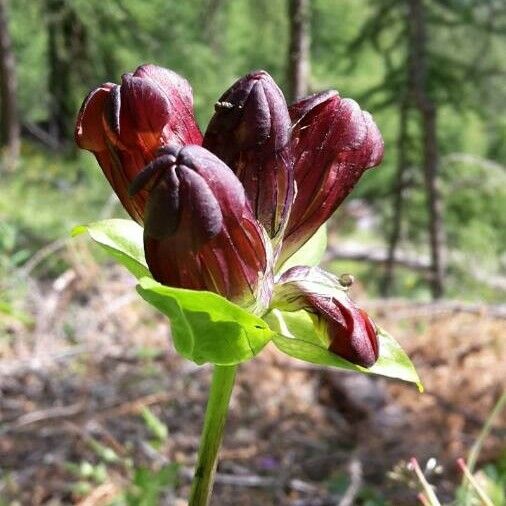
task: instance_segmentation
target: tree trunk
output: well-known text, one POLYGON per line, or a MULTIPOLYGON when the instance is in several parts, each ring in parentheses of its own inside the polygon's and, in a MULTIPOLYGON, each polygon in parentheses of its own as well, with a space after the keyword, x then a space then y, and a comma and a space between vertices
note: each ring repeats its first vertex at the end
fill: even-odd
POLYGON ((7 5, 7 0, 0 0, 0 110, 1 114, 0 129, 0 146, 6 146, 7 162, 7 167, 14 166, 19 156, 20 144, 20 129, 17 106, 17 90, 15 57, 13 52, 8 24, 7 5))
POLYGON ((412 92, 414 101, 421 117, 423 136, 423 164, 429 225, 429 232, 431 256, 431 269, 432 273, 431 288, 433 298, 438 298, 442 296, 444 291, 444 266, 443 261, 444 239, 443 216, 442 202, 438 182, 438 171, 439 159, 437 135, 437 112, 436 107, 428 92, 427 67, 427 41, 425 11, 423 0, 409 0, 408 19, 410 49, 409 54, 409 70, 412 83, 412 92))
POLYGON ((71 139, 75 112, 75 107, 73 103, 72 80, 72 55, 74 47, 73 31, 77 21, 69 3, 63 0, 47 0, 46 4, 47 12, 48 48, 48 88, 50 97, 49 128, 50 135, 57 139, 60 143, 67 142, 71 139))
POLYGON ((223 24, 222 20, 224 8, 226 5, 227 0, 206 0, 205 4, 202 9, 201 22, 201 31, 203 40, 207 42, 214 53, 220 54, 222 51, 222 44, 223 24))
POLYGON ((287 75, 288 92, 287 94, 289 101, 294 101, 308 94, 310 67, 310 0, 289 0, 289 15, 290 33, 288 70, 287 75))
POLYGON ((380 288, 381 294, 385 297, 390 296, 394 275, 394 271, 396 263, 396 252, 400 236, 402 224, 402 215, 403 211, 406 186, 406 176, 408 161, 408 100, 403 100, 399 109, 399 129, 397 143, 397 165, 392 203, 392 226, 388 243, 388 250, 384 276, 380 288))

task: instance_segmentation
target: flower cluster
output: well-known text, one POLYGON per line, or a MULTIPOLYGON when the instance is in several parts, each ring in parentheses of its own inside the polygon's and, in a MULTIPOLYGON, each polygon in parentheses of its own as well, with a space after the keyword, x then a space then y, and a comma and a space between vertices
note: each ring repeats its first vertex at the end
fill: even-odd
POLYGON ((371 117, 352 100, 342 98, 334 91, 315 94, 288 106, 280 89, 266 71, 252 72, 237 81, 219 98, 206 132, 202 135, 194 117, 192 91, 187 81, 172 71, 151 65, 143 65, 133 73, 123 75, 121 85, 106 83, 93 90, 84 101, 78 117, 75 134, 77 145, 93 152, 104 173, 126 210, 133 219, 144 225, 144 244, 147 263, 155 280, 169 286, 213 291, 244 307, 261 314, 273 308, 289 311, 306 310, 315 320, 316 328, 330 351, 354 363, 368 367, 378 358, 378 344, 375 327, 366 313, 354 305, 337 279, 318 268, 295 267, 281 274, 283 263, 314 235, 346 197, 366 169, 378 165, 383 157, 383 143, 380 132, 371 117))

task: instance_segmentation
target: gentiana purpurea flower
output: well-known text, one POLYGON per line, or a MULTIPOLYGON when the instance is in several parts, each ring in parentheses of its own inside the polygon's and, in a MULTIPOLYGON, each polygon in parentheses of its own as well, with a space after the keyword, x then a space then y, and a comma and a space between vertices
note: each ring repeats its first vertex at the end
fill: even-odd
POLYGON ((357 306, 349 297, 347 293, 347 288, 342 285, 337 277, 317 267, 298 266, 290 269, 282 274, 275 287, 272 305, 286 311, 292 311, 305 310, 310 314, 315 324, 316 331, 326 347, 332 352, 353 363, 366 367, 372 366, 379 357, 379 346, 375 324, 365 311, 357 306))
POLYGON ((196 144, 180 148, 171 145, 161 149, 158 157, 143 170, 134 181, 130 191, 133 195, 145 188, 149 188, 149 196, 144 218, 144 242, 147 263, 155 279, 166 285, 198 290, 209 290, 220 294, 241 305, 252 307, 257 300, 261 304, 263 284, 269 284, 270 260, 267 239, 251 210, 242 185, 229 167, 213 154, 196 144))
POLYGON ((258 220, 264 227, 271 238, 280 238, 287 221, 294 195, 292 159, 290 151, 290 136, 291 122, 285 98, 271 76, 264 71, 256 71, 245 76, 232 85, 220 98, 215 105, 215 113, 211 119, 204 136, 203 145, 227 163, 241 181, 258 220))
POLYGON ((333 213, 351 191, 365 170, 381 163, 383 155, 383 142, 380 132, 369 113, 361 110, 356 101, 341 98, 336 91, 328 91, 312 95, 291 105, 289 109, 293 125, 291 142, 297 194, 285 233, 280 263, 288 258, 304 244, 333 213))
POLYGON ((75 139, 78 146, 93 152, 105 175, 124 207, 133 219, 142 224, 147 193, 141 191, 132 197, 128 193, 129 186, 138 173, 152 160, 160 147, 167 145, 183 146, 187 144, 201 144, 202 136, 194 117, 192 91, 189 83, 175 72, 153 65, 142 65, 132 73, 127 73, 122 76, 121 85, 105 83, 91 91, 84 101, 78 116, 75 131, 75 139))
POLYGON ((275 307, 290 311, 303 309, 311 315, 323 343, 332 352, 356 364, 369 368, 378 358, 378 343, 375 327, 368 315, 354 304, 336 278, 322 270, 301 266, 280 274, 279 267, 315 234, 349 193, 365 170, 380 163, 383 155, 383 140, 371 116, 350 99, 342 99, 336 91, 319 93, 303 99, 288 107, 281 91, 265 71, 252 72, 237 81, 216 102, 215 111, 203 138, 194 118, 191 89, 185 79, 170 71, 147 65, 123 76, 121 86, 107 83, 92 91, 83 104, 76 128, 76 140, 79 146, 92 151, 129 214, 144 226, 144 244, 147 263, 154 278, 167 286, 213 291, 259 314, 275 307))

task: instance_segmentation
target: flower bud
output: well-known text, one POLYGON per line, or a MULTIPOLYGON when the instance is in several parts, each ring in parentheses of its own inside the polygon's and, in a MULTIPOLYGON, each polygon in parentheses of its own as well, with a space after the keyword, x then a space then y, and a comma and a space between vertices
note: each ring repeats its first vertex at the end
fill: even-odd
POLYGON ((181 145, 201 143, 202 137, 194 117, 192 91, 188 82, 176 73, 153 65, 142 65, 133 73, 123 74, 121 86, 111 83, 106 83, 91 91, 84 101, 78 116, 75 132, 75 140, 78 146, 93 152, 103 171, 126 210, 137 221, 142 224, 147 193, 141 191, 134 197, 129 196, 128 189, 131 182, 147 163, 153 160, 158 149, 165 144, 181 145))
POLYGON ((243 77, 224 93, 215 106, 216 111, 209 124, 204 137, 203 146, 213 152, 231 168, 243 184, 247 197, 258 220, 264 227, 271 238, 280 237, 289 214, 294 192, 292 163, 289 146, 290 118, 283 94, 269 74, 264 71, 256 71, 243 77))
POLYGON ((294 160, 294 170, 297 192, 286 231, 280 262, 284 261, 306 242, 331 215, 350 192, 365 170, 379 164, 383 156, 383 141, 380 133, 370 114, 361 110, 357 103, 350 99, 343 99, 334 90, 310 96, 294 104, 289 108, 293 126, 291 143, 294 160))
POLYGON ((272 306, 285 311, 306 310, 313 318, 316 330, 327 346, 329 351, 355 364, 365 367, 371 367, 379 357, 379 345, 374 324, 366 312, 356 306, 348 296, 345 289, 339 282, 338 278, 317 267, 300 266, 291 268, 283 274, 275 287, 272 306))
POLYGON ((182 148, 173 145, 160 150, 159 156, 142 171, 133 182, 131 190, 134 194, 142 189, 149 190, 145 216, 144 244, 147 263, 154 278, 165 285, 189 289, 213 291, 240 305, 267 304, 270 293, 263 293, 270 290, 270 263, 269 252, 261 230, 252 213, 241 184, 230 168, 210 152, 199 146, 192 145, 182 148))

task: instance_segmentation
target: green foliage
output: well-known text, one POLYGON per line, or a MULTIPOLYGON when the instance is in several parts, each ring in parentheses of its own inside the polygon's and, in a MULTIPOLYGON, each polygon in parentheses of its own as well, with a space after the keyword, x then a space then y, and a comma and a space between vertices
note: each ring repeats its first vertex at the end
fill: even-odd
MULTIPOLYGON (((414 382, 421 388, 420 380, 411 362, 399 345, 384 331, 380 329, 380 358, 370 370, 353 365, 329 352, 325 343, 321 341, 307 312, 285 313, 273 310, 262 319, 214 293, 176 288, 164 286, 149 277, 141 277, 147 268, 142 249, 142 228, 132 221, 112 219, 74 228, 73 235, 87 231, 93 240, 136 276, 140 277, 137 289, 141 297, 169 318, 175 347, 182 356, 199 364, 207 362, 219 365, 233 365, 250 359, 257 355, 270 340, 284 353, 308 362, 361 372, 370 372, 414 382)), ((326 231, 324 227, 306 244, 302 255, 295 259, 295 265, 306 260, 314 265, 323 252, 322 245, 326 244, 326 231)), ((143 413, 146 424, 153 423, 152 430, 157 431, 152 413, 143 413)))
POLYGON ((108 253, 140 279, 137 289, 141 296, 170 319, 173 340, 177 351, 187 358, 199 364, 209 362, 220 365, 233 365, 252 358, 269 342, 272 333, 263 320, 214 293, 167 287, 158 283, 151 278, 145 262, 143 251, 142 228, 130 220, 105 220, 85 226, 75 227, 72 232, 74 236, 86 231, 108 253))
MULTIPOLYGON (((158 506, 164 494, 171 492, 177 485, 178 479, 179 465, 175 463, 168 463, 155 468, 150 468, 143 466, 134 466, 130 457, 119 457, 113 449, 93 438, 89 438, 88 442, 96 457, 96 461, 83 460, 79 463, 67 462, 65 467, 75 481, 71 483, 70 487, 74 494, 79 497, 90 493, 96 486, 105 482, 110 479, 109 472, 118 473, 113 467, 122 466, 129 480, 121 494, 112 500, 111 506, 158 506)), ((163 443, 167 437, 167 430, 163 423, 145 406, 141 414, 146 424, 156 438, 158 443, 163 443)))
MULTIPOLYGON (((483 490, 490 499, 493 505, 503 506, 506 505, 506 455, 504 455, 495 462, 486 465, 474 475, 483 490)), ((481 506, 483 503, 474 490, 466 483, 457 488, 455 496, 455 504, 467 506, 481 506)))
POLYGON ((266 324, 259 318, 214 293, 172 288, 161 285, 149 278, 142 278, 138 286, 138 291, 142 297, 169 318, 175 347, 181 355, 200 364, 207 362, 219 365, 233 365, 250 359, 260 352, 271 338, 272 333, 266 324))
POLYGON ((107 469, 104 463, 93 464, 87 461, 82 461, 78 464, 70 463, 66 463, 66 468, 80 480, 77 482, 77 486, 81 489, 81 494, 84 483, 90 481, 99 484, 105 482, 107 475, 107 469))
POLYGON ((99 458, 104 462, 108 464, 111 464, 120 462, 120 458, 114 450, 108 446, 105 446, 95 439, 90 437, 88 440, 88 444, 97 456, 99 458))
MULTIPOLYGON (((193 86, 196 111, 203 131, 213 111, 213 104, 233 80, 254 68, 265 67, 284 88, 288 41, 287 0, 233 0, 180 2, 161 0, 142 2, 131 0, 65 0, 62 15, 72 11, 80 21, 74 28, 76 40, 63 56, 71 59, 71 102, 75 113, 88 90, 104 81, 118 82, 122 74, 147 61, 169 67, 187 77, 193 86)), ((476 256, 482 234, 485 238, 481 259, 486 261, 488 274, 501 273, 500 252, 505 249, 504 184, 492 184, 498 175, 476 163, 447 163, 447 155, 461 151, 506 165, 503 79, 505 40, 493 23, 502 21, 502 7, 494 19, 487 19, 487 2, 443 2, 427 0, 431 94, 439 105, 438 128, 445 202, 445 222, 450 253, 459 252, 470 261, 476 256), (466 185, 471 178, 476 184, 466 185)), ((360 101, 361 106, 373 112, 385 138, 387 155, 381 168, 366 172, 352 197, 365 199, 382 221, 374 234, 383 235, 391 229, 391 197, 397 153, 398 106, 406 83, 406 55, 405 2, 398 0, 316 0, 312 1, 311 91, 333 88, 360 101)), ((33 251, 59 236, 74 223, 97 221, 109 191, 92 157, 88 154, 75 159, 26 146, 23 150, 21 164, 16 175, 1 182, 0 219, 16 229, 16 243, 10 256, 33 251)), ((18 0, 9 4, 10 24, 17 61, 19 103, 23 122, 45 128, 53 102, 48 90, 48 43, 46 3, 18 0)), ((402 238, 417 249, 427 245, 426 205, 421 170, 421 150, 419 117, 410 118, 410 156, 412 168, 402 238)), ((478 285, 451 257, 449 296, 498 298, 497 294, 478 285)), ((421 280, 400 272, 397 288, 398 294, 415 296, 424 291, 421 280)), ((373 290, 382 273, 380 268, 368 270, 369 290, 373 290)), ((50 269, 60 270, 61 266, 51 264, 50 269)), ((339 232, 351 233, 350 227, 339 232)))
POLYGON ((75 226, 71 233, 72 238, 87 231, 91 238, 103 248, 120 263, 130 271, 136 278, 149 277, 150 273, 145 260, 143 244, 143 231, 142 227, 132 220, 118 219, 111 219, 93 223, 85 226, 75 226))
POLYGON ((377 374, 416 383, 421 391, 423 390, 420 379, 414 367, 409 358, 395 340, 383 330, 379 329, 379 342, 380 356, 375 365, 368 369, 352 364, 328 351, 328 345, 321 340, 314 327, 313 322, 308 313, 303 310, 291 313, 274 310, 266 318, 270 326, 278 332, 273 338, 273 343, 283 352, 295 358, 312 363, 353 371, 377 374))
POLYGON ((177 464, 168 464, 163 466, 158 470, 154 470, 142 467, 136 469, 133 476, 132 484, 124 497, 124 501, 116 501, 114 504, 118 506, 124 504, 128 506, 158 506, 162 498, 162 494, 168 490, 172 489, 176 486, 179 467, 177 464))
POLYGON ((0 183, 2 197, 0 201, 0 222, 15 230, 15 242, 12 248, 16 251, 26 248, 31 254, 42 246, 65 235, 70 228, 80 221, 94 221, 100 218, 111 192, 104 182, 103 176, 97 168, 94 157, 84 152, 77 157, 69 157, 39 150, 27 145, 23 149, 21 162, 15 173, 2 176, 0 183))

